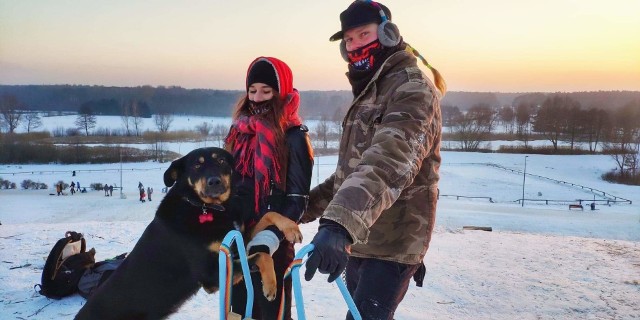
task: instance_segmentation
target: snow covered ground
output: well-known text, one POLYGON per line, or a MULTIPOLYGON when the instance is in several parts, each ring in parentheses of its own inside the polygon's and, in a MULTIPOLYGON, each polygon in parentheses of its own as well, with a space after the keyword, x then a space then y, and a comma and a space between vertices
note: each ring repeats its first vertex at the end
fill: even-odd
MULTIPOLYGON (((521 155, 444 152, 436 232, 425 260, 427 271, 424 287, 418 288, 412 283, 396 314, 395 319, 636 319, 640 317, 640 187, 610 184, 601 180, 599 175, 614 168, 613 160, 606 156, 546 156, 532 155, 527 158, 527 172, 524 208, 515 200, 521 199, 525 156, 521 155), (589 210, 586 202, 584 211, 568 210, 568 203, 576 203, 576 199, 604 200, 616 197, 632 200, 632 204, 597 202, 595 211, 589 210), (462 226, 484 226, 493 228, 493 232, 463 230, 462 226), (563 200, 548 205, 533 200, 563 200), (580 185, 606 192, 591 192, 580 185), (458 198, 452 196, 484 197, 475 199, 458 198), (568 182, 575 185, 560 183, 542 177, 568 182)), ((55 301, 36 294, 32 286, 39 282, 44 261, 55 241, 69 229, 84 233, 89 247, 95 247, 99 261, 131 250, 145 227, 152 218, 162 196, 162 175, 169 163, 123 163, 121 185, 120 164, 84 165, 22 165, 0 166, 0 177, 18 184, 25 179, 47 183, 49 190, 0 190, 0 295, 0 319, 71 319, 85 301, 78 295, 55 301), (53 183, 59 181, 79 181, 84 188, 98 182, 124 186, 124 200, 116 189, 113 197, 105 197, 102 191, 90 191, 85 194, 54 196, 53 183), (140 203, 137 199, 137 185, 139 181, 155 190, 152 202, 140 203)), ((347 309, 336 286, 326 283, 326 277, 317 275, 311 282, 303 281, 307 319, 341 319, 347 309)), ((218 294, 209 295, 201 291, 170 319, 216 319, 218 312, 218 294)), ((335 166, 336 157, 321 157, 314 172, 313 185, 327 177, 335 166)), ((311 240, 317 228, 317 222, 301 226, 305 238, 303 245, 311 240)), ((182 153, 198 145, 180 144, 182 153)))

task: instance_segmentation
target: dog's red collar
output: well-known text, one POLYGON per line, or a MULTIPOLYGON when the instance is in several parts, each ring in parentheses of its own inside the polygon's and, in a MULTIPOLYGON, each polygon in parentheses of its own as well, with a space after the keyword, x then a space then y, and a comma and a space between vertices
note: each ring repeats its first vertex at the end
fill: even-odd
POLYGON ((183 200, 196 207, 201 207, 202 211, 198 218, 200 224, 202 224, 214 221, 214 214, 210 210, 221 212, 225 212, 225 207, 217 204, 213 204, 197 203, 186 197, 183 197, 183 200))

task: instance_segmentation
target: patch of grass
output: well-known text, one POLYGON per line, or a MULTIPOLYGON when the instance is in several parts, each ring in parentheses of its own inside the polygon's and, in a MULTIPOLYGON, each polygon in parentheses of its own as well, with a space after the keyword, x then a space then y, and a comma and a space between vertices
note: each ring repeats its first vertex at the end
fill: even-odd
POLYGON ((640 185, 640 174, 633 175, 629 174, 620 175, 618 171, 610 171, 602 175, 602 179, 609 182, 630 185, 640 185))
POLYGON ((497 152, 500 153, 531 154, 554 155, 576 155, 595 154, 587 150, 582 149, 578 147, 571 149, 567 147, 559 147, 555 149, 551 146, 546 146, 534 147, 530 146, 526 147, 522 146, 505 146, 503 145, 498 148, 497 152))

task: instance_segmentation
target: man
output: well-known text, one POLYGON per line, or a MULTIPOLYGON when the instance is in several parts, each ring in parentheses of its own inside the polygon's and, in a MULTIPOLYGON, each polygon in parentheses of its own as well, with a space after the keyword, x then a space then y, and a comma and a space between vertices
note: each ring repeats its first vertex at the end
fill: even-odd
POLYGON ((355 97, 345 117, 336 172, 310 192, 310 206, 301 222, 309 222, 321 216, 318 232, 312 241, 316 248, 306 263, 305 279, 310 280, 317 270, 329 274, 329 282, 335 280, 346 267, 347 287, 364 319, 393 319, 393 314, 407 291, 412 275, 420 285, 424 274, 423 258, 428 248, 434 226, 440 165, 441 117, 439 101, 445 90, 444 82, 437 71, 432 70, 440 92, 418 68, 414 55, 408 52, 396 26, 390 22, 391 14, 387 7, 371 1, 356 1, 340 14, 341 30, 332 36, 330 40, 341 40, 341 51, 348 64, 348 78, 355 97), (386 21, 380 33, 377 28, 386 21))

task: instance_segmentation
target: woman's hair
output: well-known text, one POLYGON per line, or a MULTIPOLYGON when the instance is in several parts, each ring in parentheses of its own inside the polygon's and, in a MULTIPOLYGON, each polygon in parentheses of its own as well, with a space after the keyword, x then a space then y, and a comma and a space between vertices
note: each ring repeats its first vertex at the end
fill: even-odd
POLYGON ((246 95, 240 98, 236 104, 232 116, 232 122, 243 116, 250 116, 259 117, 263 120, 265 120, 268 125, 274 129, 277 137, 280 135, 284 136, 286 121, 284 117, 284 101, 278 98, 278 92, 274 90, 272 99, 269 100, 267 107, 268 111, 261 114, 252 115, 250 111, 250 104, 251 102, 246 95))
MULTIPOLYGON (((279 131, 284 132, 284 126, 286 122, 284 118, 284 101, 278 98, 280 94, 274 90, 272 99, 269 100, 268 111, 262 114, 254 115, 262 118, 275 128, 279 127, 279 131)), ((232 114, 232 122, 243 116, 251 116, 250 107, 251 102, 246 94, 237 101, 232 114)))

